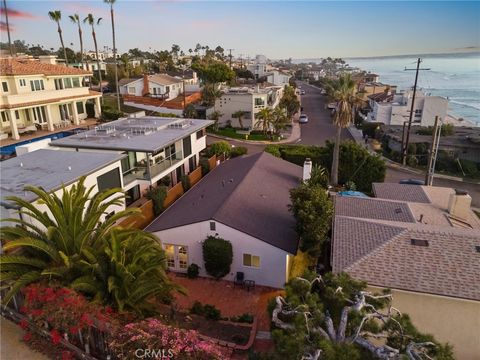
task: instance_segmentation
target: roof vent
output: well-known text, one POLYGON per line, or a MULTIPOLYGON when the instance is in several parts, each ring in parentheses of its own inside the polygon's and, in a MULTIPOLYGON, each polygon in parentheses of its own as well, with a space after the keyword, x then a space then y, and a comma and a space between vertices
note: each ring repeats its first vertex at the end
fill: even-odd
POLYGON ((20 166, 21 167, 23 167, 23 163, 21 161, 20 166))
POLYGON ((429 244, 427 240, 415 239, 411 239, 411 245, 427 247, 429 246, 429 244))
POLYGON ((71 171, 72 169, 72 167, 70 166, 68 166, 68 170, 71 171))
POLYGON ((396 208, 395 211, 396 214, 399 214, 403 212, 401 208, 396 208))

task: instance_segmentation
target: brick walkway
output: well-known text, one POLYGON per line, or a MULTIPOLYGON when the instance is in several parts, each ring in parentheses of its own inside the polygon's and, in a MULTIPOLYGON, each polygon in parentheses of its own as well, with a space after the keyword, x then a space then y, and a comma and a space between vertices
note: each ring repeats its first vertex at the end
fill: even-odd
POLYGON ((228 317, 241 315, 245 313, 250 313, 258 318, 258 331, 270 331, 270 320, 267 311, 268 300, 284 291, 262 286, 257 286, 249 291, 240 287, 233 288, 233 282, 206 278, 189 279, 181 275, 169 273, 173 281, 185 287, 188 291, 188 296, 176 295, 178 305, 184 309, 188 309, 195 301, 199 301, 203 304, 210 304, 214 305, 221 311, 222 315, 228 317))

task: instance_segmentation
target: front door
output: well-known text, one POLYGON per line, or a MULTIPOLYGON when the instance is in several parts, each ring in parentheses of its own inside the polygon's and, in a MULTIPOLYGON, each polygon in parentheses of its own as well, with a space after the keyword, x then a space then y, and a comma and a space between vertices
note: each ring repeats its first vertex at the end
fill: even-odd
POLYGON ((165 244, 165 249, 167 260, 167 264, 169 269, 174 271, 185 272, 187 271, 188 263, 188 247, 186 246, 179 245, 165 244))

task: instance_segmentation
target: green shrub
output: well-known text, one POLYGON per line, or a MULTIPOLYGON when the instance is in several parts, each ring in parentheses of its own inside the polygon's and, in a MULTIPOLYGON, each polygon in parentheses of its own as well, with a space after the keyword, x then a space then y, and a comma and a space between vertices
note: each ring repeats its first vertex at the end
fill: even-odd
POLYGON ((190 179, 188 176, 189 175, 182 175, 181 177, 181 181, 184 191, 185 191, 189 190, 191 186, 190 179))
POLYGON ((170 186, 171 182, 171 180, 170 176, 166 176, 161 179, 160 179, 159 183, 162 185, 166 186, 166 187, 170 186))
POLYGON ((214 155, 221 156, 219 155, 225 154, 227 157, 230 156, 231 148, 230 144, 227 142, 223 141, 219 141, 212 144, 208 147, 207 152, 208 156, 210 157, 214 155))
POLYGON ((190 313, 198 315, 204 315, 204 308, 200 301, 195 301, 190 309, 190 313))
POLYGON ((102 106, 102 119, 107 121, 116 120, 121 117, 123 116, 123 112, 113 109, 109 107, 104 106, 103 108, 102 106))
POLYGON ((203 257, 205 264, 205 268, 208 274, 218 279, 222 278, 229 273, 233 258, 233 252, 231 242, 215 236, 208 236, 204 242, 202 247, 203 253, 203 257))
POLYGON ((191 279, 197 278, 199 274, 199 267, 197 264, 193 263, 189 265, 187 269, 187 277, 191 279))
POLYGON ((153 204, 154 215, 157 216, 161 214, 163 212, 164 208, 164 202, 167 195, 167 187, 162 185, 157 187, 152 187, 147 191, 146 196, 148 199, 152 200, 153 204))
POLYGON ((209 164, 208 159, 204 158, 200 158, 199 162, 200 168, 201 166, 202 177, 206 175, 210 171, 210 167, 209 164))
POLYGON ((277 145, 270 144, 265 147, 264 151, 273 155, 276 157, 281 157, 280 147, 281 146, 277 145))
POLYGON ((230 320, 234 322, 245 323, 253 323, 254 318, 252 314, 248 313, 245 313, 237 317, 232 317, 230 320))
POLYGON ((213 305, 209 304, 205 304, 203 307, 204 316, 208 319, 218 321, 216 320, 220 320, 221 316, 221 313, 219 309, 218 309, 213 305))
POLYGON ((248 150, 246 147, 240 146, 238 146, 231 149, 230 155, 232 158, 247 154, 248 150))

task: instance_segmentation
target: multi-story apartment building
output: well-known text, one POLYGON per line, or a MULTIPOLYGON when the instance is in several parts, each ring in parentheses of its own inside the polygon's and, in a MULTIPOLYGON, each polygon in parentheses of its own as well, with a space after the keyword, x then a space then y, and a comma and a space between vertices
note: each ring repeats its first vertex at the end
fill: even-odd
POLYGON ((261 88, 258 86, 254 87, 245 87, 229 88, 224 91, 221 97, 216 100, 215 109, 222 114, 219 120, 219 126, 231 125, 232 127, 239 128, 241 127, 238 119, 233 116, 236 112, 241 111, 245 112, 242 118, 243 127, 252 130, 258 128, 257 123, 256 114, 264 108, 274 108, 278 105, 283 94, 283 86, 272 86, 261 88))
POLYGON ((139 118, 124 118, 99 126, 94 129, 51 142, 51 145, 65 149, 82 152, 89 151, 102 151, 125 154, 126 156, 122 161, 122 178, 123 188, 128 194, 127 204, 139 199, 147 188, 156 184, 165 177, 170 178, 170 183, 175 184, 181 180, 182 176, 188 174, 197 168, 199 159, 199 153, 206 148, 206 127, 214 122, 207 120, 152 117, 141 117, 139 118))
POLYGON ((254 58, 253 64, 247 64, 247 68, 255 77, 257 79, 267 76, 270 71, 274 69, 273 68, 270 64, 269 66, 266 56, 262 55, 256 55, 255 60, 254 58))
MULTIPOLYGON (((382 94, 375 94, 368 97, 370 100, 370 106, 373 110, 367 115, 367 121, 383 123, 387 125, 403 125, 404 122, 409 120, 413 92, 409 90, 398 94, 393 94, 389 92, 382 94)), ((412 121, 414 124, 422 126, 433 126, 435 121, 435 117, 438 116, 443 119, 447 116, 448 106, 448 99, 438 96, 429 96, 421 91, 417 91, 413 110, 414 114, 412 121)))
POLYGON ((87 118, 86 103, 91 101, 94 105, 96 118, 101 114, 100 102, 101 94, 90 90, 85 85, 85 77, 91 76, 93 72, 55 64, 55 57, 45 56, 38 60, 25 58, 0 58, 0 132, 10 134, 13 139, 18 140, 21 133, 38 129, 53 131, 58 127, 68 124, 78 125, 83 119, 87 118))

